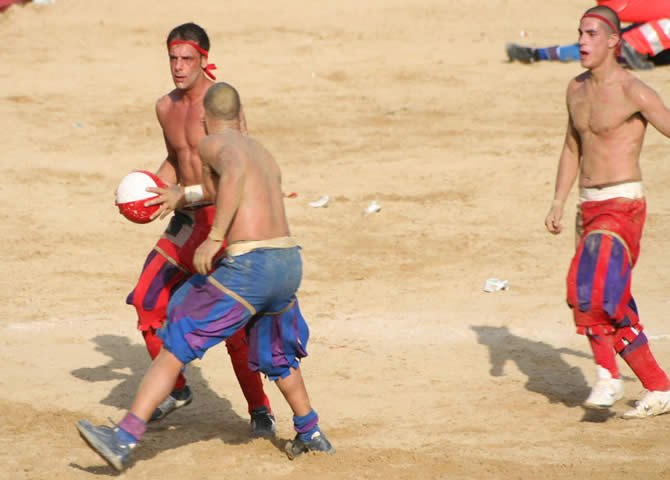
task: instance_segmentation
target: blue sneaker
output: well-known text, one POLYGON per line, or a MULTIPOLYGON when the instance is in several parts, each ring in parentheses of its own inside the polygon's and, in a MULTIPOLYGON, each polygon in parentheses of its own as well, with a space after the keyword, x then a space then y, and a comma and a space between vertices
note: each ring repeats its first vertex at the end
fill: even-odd
POLYGON ((117 435, 118 427, 98 426, 94 426, 85 420, 80 420, 77 424, 77 428, 79 432, 89 445, 95 451, 112 466, 118 471, 122 471, 128 463, 131 451, 136 447, 137 443, 123 443, 118 440, 117 435))
POLYGON ((251 415, 251 422, 252 435, 255 437, 274 437, 276 433, 276 421, 274 416, 270 412, 269 407, 265 406, 261 406, 252 410, 251 415))
POLYGON ((336 451, 323 432, 317 431, 312 436, 310 440, 306 442, 300 439, 298 435, 291 441, 286 444, 285 449, 289 459, 292 460, 305 453, 311 451, 320 452, 324 452, 328 454, 334 454, 336 451))

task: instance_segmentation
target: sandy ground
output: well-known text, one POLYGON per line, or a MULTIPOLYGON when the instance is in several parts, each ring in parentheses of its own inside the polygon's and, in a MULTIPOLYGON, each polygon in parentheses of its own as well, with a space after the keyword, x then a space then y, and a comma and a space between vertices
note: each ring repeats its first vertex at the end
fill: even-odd
MULTIPOLYGON (((101 423, 120 419, 149 363, 132 308, 123 303, 164 224, 134 225, 119 216, 112 193, 123 175, 136 168, 156 169, 165 153, 153 106, 156 99, 172 88, 163 40, 174 25, 193 20, 208 29, 218 76, 239 87, 252 134, 273 150, 283 170, 285 191, 299 194, 286 202, 292 230, 304 249, 305 275, 299 296, 312 330, 304 374, 323 427, 339 451, 332 457, 310 455, 290 463, 280 449, 293 436, 291 414, 274 385, 266 384, 278 419, 278 440, 251 440, 245 404, 223 347, 213 350, 186 371, 196 397, 193 404, 151 427, 124 479, 292 478, 619 479, 670 478, 670 454, 666 446, 670 416, 629 422, 618 417, 643 391, 622 361, 627 396, 610 411, 595 415, 581 408, 595 374, 586 339, 576 335, 564 299, 564 278, 573 248, 572 231, 552 238, 542 224, 552 196, 555 170, 566 122, 564 95, 568 80, 580 71, 579 64, 508 65, 502 48, 508 40, 540 45, 572 42, 586 1, 502 0, 405 0, 256 2, 57 0, 54 4, 13 6, 0 15, 2 68, 0 75, 2 274, 0 293, 0 479, 84 479, 117 475, 80 438, 73 425, 82 418, 101 423), (485 294, 481 288, 489 276, 509 280, 510 290, 485 294), (327 209, 307 206, 325 194, 332 199, 327 209), (364 208, 375 199, 383 209, 365 216, 364 208)), ((642 156, 650 212, 633 288, 658 361, 670 368, 670 328, 667 324, 670 215, 668 140, 650 130, 642 156)), ((638 74, 669 100, 667 69, 638 74)), ((574 190, 567 216, 574 216, 574 190)))

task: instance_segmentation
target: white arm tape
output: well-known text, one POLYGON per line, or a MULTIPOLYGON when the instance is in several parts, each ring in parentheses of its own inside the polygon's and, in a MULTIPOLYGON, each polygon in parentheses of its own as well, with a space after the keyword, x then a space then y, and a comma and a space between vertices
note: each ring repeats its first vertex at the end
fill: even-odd
POLYGON ((204 198, 204 194, 203 190, 202 185, 198 184, 199 185, 193 185, 184 187, 184 197, 187 204, 191 204, 199 201, 204 198))

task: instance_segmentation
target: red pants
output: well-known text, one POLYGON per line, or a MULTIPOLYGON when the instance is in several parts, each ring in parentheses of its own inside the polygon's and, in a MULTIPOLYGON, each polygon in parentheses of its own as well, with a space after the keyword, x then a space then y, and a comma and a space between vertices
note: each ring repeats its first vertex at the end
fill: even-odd
POLYGON ((631 289, 632 270, 639 256, 641 236, 646 215, 646 204, 644 199, 613 198, 608 200, 583 202, 580 207, 582 226, 581 239, 571 264, 567 280, 567 301, 572 308, 577 328, 580 333, 585 333, 585 328, 592 328, 598 325, 614 327, 626 319, 625 324, 634 325, 638 323, 637 314, 630 305, 632 300, 631 289))

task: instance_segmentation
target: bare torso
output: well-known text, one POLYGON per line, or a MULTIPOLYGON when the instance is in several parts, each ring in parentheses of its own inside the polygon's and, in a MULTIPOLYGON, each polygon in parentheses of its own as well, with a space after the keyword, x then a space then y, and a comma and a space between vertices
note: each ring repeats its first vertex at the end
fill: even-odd
POLYGON ((581 149, 581 159, 579 173, 579 187, 588 187, 613 184, 642 179, 639 159, 647 123, 628 93, 632 83, 638 80, 622 69, 601 85, 597 85, 588 71, 573 80, 568 90, 568 108, 572 124, 578 135, 581 149))
POLYGON ((227 129, 220 133, 207 137, 201 148, 202 158, 205 165, 205 173, 204 184, 210 195, 216 192, 217 217, 230 219, 226 237, 229 243, 252 240, 263 240, 290 235, 284 207, 281 185, 281 175, 279 167, 271 154, 258 142, 234 129, 227 129))
MULTIPOLYGON (((198 151, 199 142, 206 134, 201 120, 203 109, 202 101, 207 89, 213 83, 203 78, 196 87, 187 91, 176 89, 159 99, 156 107, 159 122, 163 130, 168 156, 167 160, 172 166, 176 172, 177 179, 165 178, 165 179, 185 186, 198 184, 202 183, 202 173, 201 162, 198 151)), ((162 168, 158 175, 162 177, 166 169, 162 168)))

